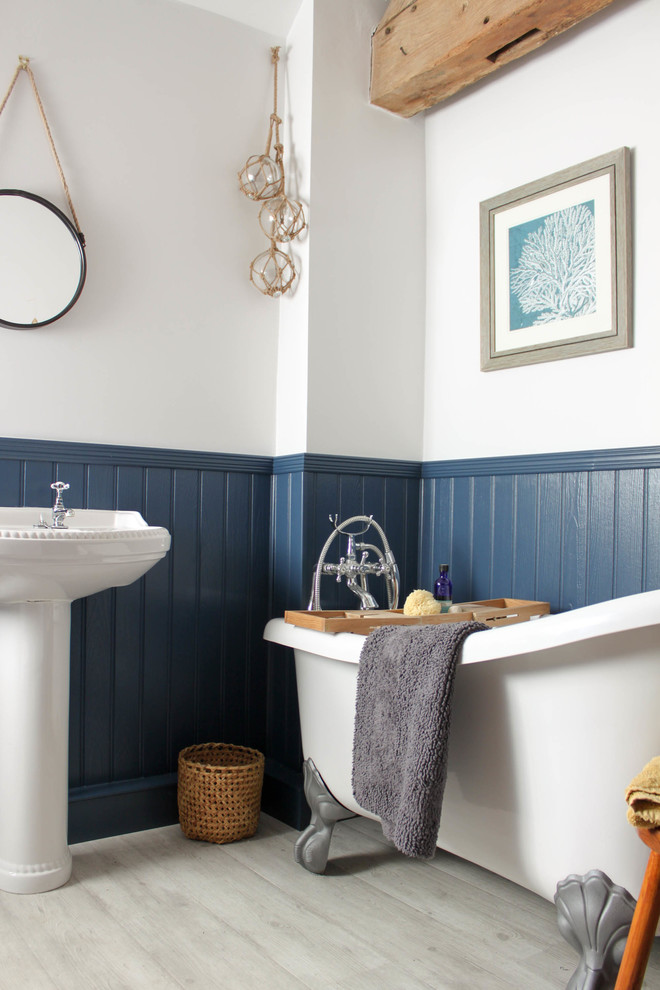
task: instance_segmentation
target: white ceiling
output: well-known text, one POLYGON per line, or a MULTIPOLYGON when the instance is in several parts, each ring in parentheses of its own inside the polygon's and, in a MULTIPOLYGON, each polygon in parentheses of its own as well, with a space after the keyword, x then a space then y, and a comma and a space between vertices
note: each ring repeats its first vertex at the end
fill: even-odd
POLYGON ((219 14, 270 34, 285 38, 289 31, 301 4, 303 0, 179 0, 204 9, 219 14))

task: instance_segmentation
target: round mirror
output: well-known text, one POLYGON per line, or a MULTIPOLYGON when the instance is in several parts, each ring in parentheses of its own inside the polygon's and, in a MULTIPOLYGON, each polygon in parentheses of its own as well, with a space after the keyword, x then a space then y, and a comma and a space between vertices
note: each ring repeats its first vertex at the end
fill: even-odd
POLYGON ((56 206, 39 196, 25 191, 0 189, 0 326, 18 329, 28 329, 42 327, 62 317, 79 298, 86 276, 84 240, 69 220, 56 206))

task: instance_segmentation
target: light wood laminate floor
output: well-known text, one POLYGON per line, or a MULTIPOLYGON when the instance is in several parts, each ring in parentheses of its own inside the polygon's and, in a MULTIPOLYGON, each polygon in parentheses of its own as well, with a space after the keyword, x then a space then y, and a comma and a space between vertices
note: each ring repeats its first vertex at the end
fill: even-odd
MULTIPOLYGON (((74 874, 68 885, 40 896, 0 893, 0 990, 196 990, 258 990, 350 990, 564 990, 578 957, 558 933, 554 905, 517 886, 439 850, 430 863, 401 857, 383 838, 378 824, 360 818, 337 824, 327 876, 313 876, 292 861, 296 831, 264 815, 254 838, 222 846, 187 840, 175 826, 74 845, 74 874)), ((660 945, 655 945, 644 988, 660 990, 660 945)))

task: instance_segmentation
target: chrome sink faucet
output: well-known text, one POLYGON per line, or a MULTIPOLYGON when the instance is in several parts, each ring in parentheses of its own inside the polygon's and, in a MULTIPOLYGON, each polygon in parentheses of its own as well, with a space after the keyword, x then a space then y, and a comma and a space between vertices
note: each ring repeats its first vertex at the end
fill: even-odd
POLYGON ((66 528, 64 518, 75 515, 75 510, 65 508, 62 497, 62 492, 70 488, 70 484, 57 481, 50 486, 56 493, 56 497, 52 512, 52 521, 51 528, 58 529, 66 528))
POLYGON ((338 583, 345 577, 347 586, 360 600, 360 609, 378 608, 378 603, 369 590, 367 580, 369 575, 385 577, 389 609, 395 609, 398 603, 399 587, 399 574, 395 559, 384 532, 378 523, 373 520, 373 516, 353 516, 338 524, 338 515, 328 517, 334 526, 334 530, 324 545, 313 573, 312 586, 308 610, 320 610, 320 579, 323 574, 335 576, 338 583), (346 556, 342 556, 337 564, 325 563, 325 557, 332 541, 340 534, 347 536, 347 547, 346 556), (366 533, 372 525, 381 537, 383 546, 382 551, 372 543, 357 542, 356 538, 366 533), (367 524, 356 532, 347 532, 346 527, 355 523, 367 524), (375 554, 377 560, 369 560, 369 551, 375 554))
POLYGON ((57 529, 66 529, 65 518, 75 515, 75 510, 66 508, 63 503, 62 492, 69 489, 69 483, 58 482, 52 483, 50 487, 56 492, 55 502, 52 508, 52 521, 48 523, 41 512, 39 524, 35 524, 36 528, 57 529))

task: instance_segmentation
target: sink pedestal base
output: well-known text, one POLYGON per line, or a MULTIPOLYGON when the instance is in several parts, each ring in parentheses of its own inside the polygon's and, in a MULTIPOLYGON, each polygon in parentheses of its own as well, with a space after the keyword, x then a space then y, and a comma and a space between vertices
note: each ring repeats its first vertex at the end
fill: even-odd
POLYGON ((71 874, 72 860, 67 844, 70 627, 70 602, 32 602, 0 605, 0 889, 15 893, 38 893, 53 889, 67 882, 71 874))

